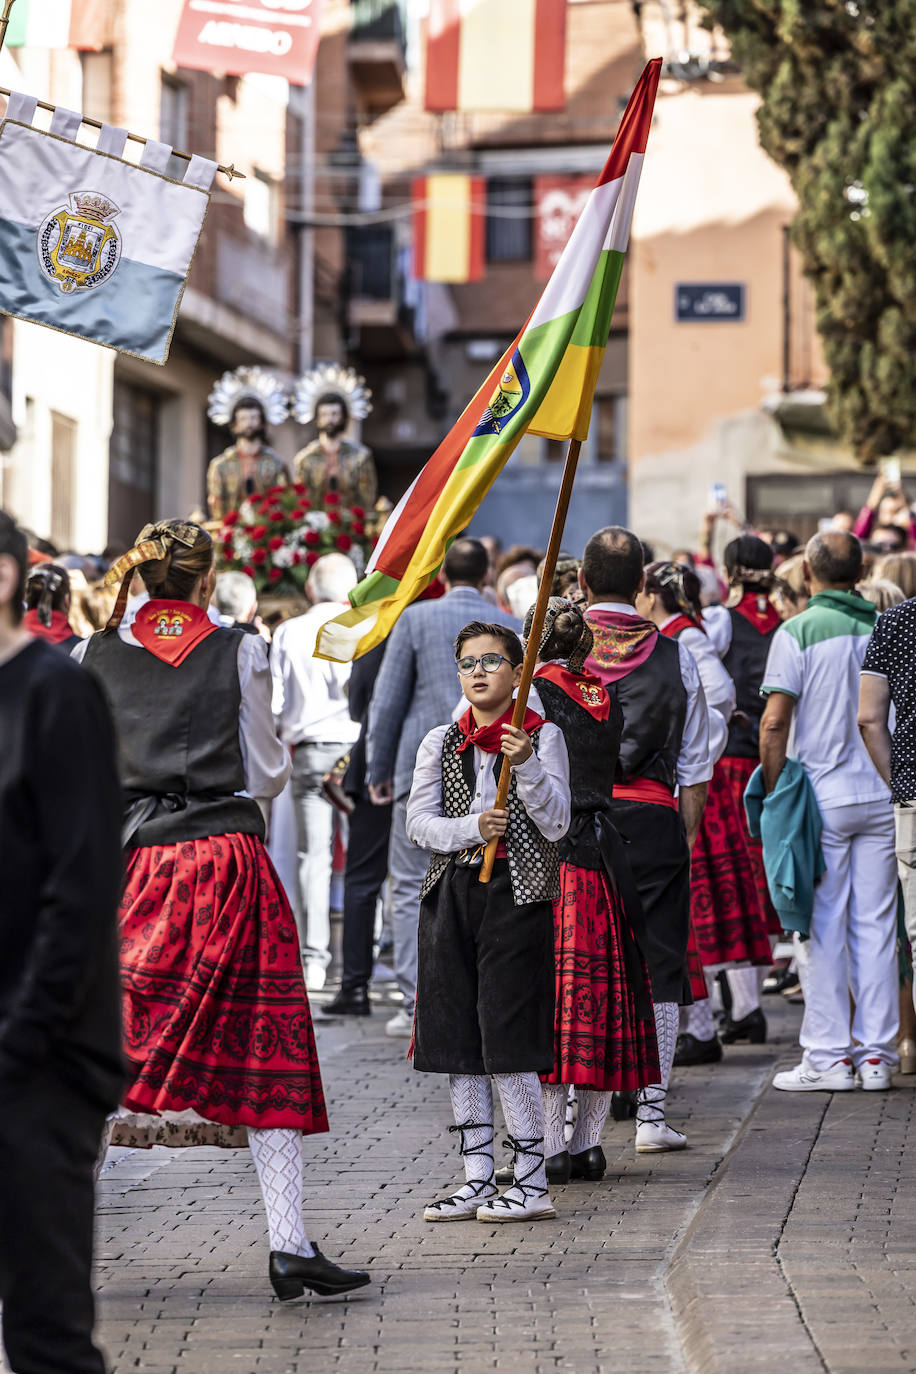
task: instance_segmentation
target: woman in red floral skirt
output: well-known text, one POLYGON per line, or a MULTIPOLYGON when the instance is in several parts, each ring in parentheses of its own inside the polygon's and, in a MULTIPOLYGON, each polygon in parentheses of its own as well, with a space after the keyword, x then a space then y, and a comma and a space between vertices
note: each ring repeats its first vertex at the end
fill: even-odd
POLYGON ((197 524, 167 521, 144 527, 135 547, 112 568, 106 580, 122 584, 109 626, 75 651, 106 689, 118 728, 125 803, 126 883, 120 910, 124 1035, 129 1080, 123 1103, 129 1111, 161 1118, 180 1113, 183 1122, 245 1128, 264 1196, 271 1239, 270 1280, 279 1298, 345 1292, 369 1282, 369 1274, 342 1270, 307 1242, 302 1219, 302 1135, 329 1129, 294 919, 264 847, 264 824, 254 796, 273 797, 283 788, 290 766, 272 725, 268 660, 262 639, 212 624, 206 612, 214 582, 212 541, 197 524), (127 625, 122 622, 133 570, 138 571, 150 595, 127 625))
POLYGON ((659 1069, 655 1025, 647 967, 639 946, 641 909, 619 836, 605 813, 612 791, 621 727, 621 716, 602 683, 582 669, 593 639, 580 610, 562 598, 550 598, 530 703, 563 731, 569 756, 573 819, 561 847, 560 899, 554 905, 556 968, 556 1065, 544 1084, 547 1169, 550 1182, 602 1179, 607 1164, 600 1142, 613 1091, 633 1091, 658 1081, 659 1069), (568 1086, 575 1085, 579 1112, 568 1150, 565 1138, 568 1086))

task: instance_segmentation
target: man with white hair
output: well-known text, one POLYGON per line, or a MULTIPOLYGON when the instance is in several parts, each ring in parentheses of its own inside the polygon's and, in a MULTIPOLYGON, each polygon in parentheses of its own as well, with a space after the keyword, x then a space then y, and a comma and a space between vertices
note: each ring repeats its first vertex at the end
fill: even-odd
POLYGON ((257 633, 258 629, 254 623, 258 608, 258 596, 254 580, 247 574, 237 570, 223 571, 217 575, 212 599, 224 625, 233 628, 237 628, 249 633, 257 633))
POLYGON ((319 558, 312 569, 305 589, 313 606, 304 614, 284 622, 274 634, 271 661, 274 688, 273 709, 279 735, 293 750, 292 786, 296 813, 298 862, 300 939, 308 989, 322 989, 331 957, 329 904, 335 812, 321 791, 322 779, 359 735, 359 724, 350 719, 346 695, 350 666, 313 657, 319 629, 348 605, 348 594, 358 580, 353 562, 341 553, 331 553, 319 558))

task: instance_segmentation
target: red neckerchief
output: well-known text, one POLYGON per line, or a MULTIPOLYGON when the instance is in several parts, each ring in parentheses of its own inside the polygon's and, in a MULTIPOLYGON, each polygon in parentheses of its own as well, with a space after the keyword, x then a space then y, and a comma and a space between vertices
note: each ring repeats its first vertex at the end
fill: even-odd
POLYGON ((130 628, 133 635, 142 646, 162 661, 176 667, 180 666, 198 644, 217 629, 204 610, 185 601, 152 599, 141 608, 130 628))
POLYGON ((685 614, 680 614, 661 627, 661 633, 668 637, 673 638, 683 631, 690 629, 698 629, 705 635, 706 631, 702 623, 685 614))
POLYGON ((782 622, 779 615, 765 594, 760 592, 749 591, 744 593, 739 603, 732 608, 739 614, 762 635, 768 634, 779 626, 782 622))
MULTIPOLYGON (((501 749, 503 726, 511 725, 514 706, 514 702, 497 720, 488 725, 477 727, 471 706, 459 719, 458 726, 463 738, 456 748, 460 754, 470 747, 475 747, 486 753, 498 753, 501 749)), ((522 727, 529 734, 543 726, 543 717, 527 707, 522 727)))
POLYGON ((584 708, 597 720, 603 722, 608 720, 610 712, 610 698, 602 682, 592 674, 584 672, 580 674, 574 673, 560 663, 547 663, 536 667, 535 676, 552 682, 563 690, 568 697, 584 708))
POLYGON ((587 668, 605 684, 616 682, 646 661, 652 652, 657 641, 658 629, 653 623, 636 616, 604 610, 597 611, 592 608, 586 612, 586 621, 593 633, 594 641, 591 653, 587 661, 587 668))
POLYGON ((23 622, 24 628, 33 635, 52 644, 58 644, 74 637, 74 632, 66 616, 62 611, 57 610, 51 611, 51 625, 48 627, 42 624, 38 616, 37 609, 32 609, 26 612, 23 622))

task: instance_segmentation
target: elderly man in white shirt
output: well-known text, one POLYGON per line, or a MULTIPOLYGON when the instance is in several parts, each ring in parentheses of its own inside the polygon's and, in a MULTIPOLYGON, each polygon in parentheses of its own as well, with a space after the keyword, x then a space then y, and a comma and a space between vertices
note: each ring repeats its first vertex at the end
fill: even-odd
POLYGON ((308 990, 323 988, 330 959, 330 890, 334 828, 337 814, 321 791, 322 780, 341 756, 347 753, 359 734, 359 724, 350 719, 347 698, 348 666, 313 657, 319 629, 348 605, 348 594, 358 580, 353 562, 343 554, 331 553, 319 558, 312 568, 306 588, 312 606, 308 612, 283 623, 274 635, 271 657, 273 681, 273 711, 280 737, 293 753, 292 788, 296 814, 300 936, 308 990))

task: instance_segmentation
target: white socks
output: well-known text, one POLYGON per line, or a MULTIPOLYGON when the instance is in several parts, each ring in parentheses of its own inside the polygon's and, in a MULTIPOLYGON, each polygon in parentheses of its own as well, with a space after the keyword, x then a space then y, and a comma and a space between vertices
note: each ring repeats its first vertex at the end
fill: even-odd
POLYGON ((685 1031, 694 1036, 697 1040, 704 1041, 710 1040, 716 1035, 716 1031, 711 1002, 708 998, 695 1002, 686 1008, 685 1023, 685 1031))
POLYGON ((767 970, 756 967, 747 967, 743 968, 731 968, 726 972, 732 999, 731 1017, 732 1021, 740 1021, 760 1005, 760 989, 767 970))
POLYGON ((247 1133, 267 1213, 271 1250, 309 1258, 315 1253, 306 1236, 302 1214, 302 1135, 294 1129, 279 1128, 257 1129, 249 1127, 247 1133))
MULTIPOLYGON (((523 1203, 535 1192, 547 1193, 544 1147, 545 1119, 542 1086, 536 1072, 492 1075, 497 1086, 507 1127, 515 1152, 515 1182, 504 1195, 523 1203)), ((565 1125, 565 1100, 562 1109, 565 1125)))
POLYGON ((565 1133, 566 1125, 568 1096, 569 1090, 567 1084, 542 1084, 544 1104, 545 1129, 544 1152, 547 1158, 566 1150, 567 1146, 565 1133))
POLYGON ((449 1130, 459 1133, 467 1183, 452 1195, 468 1199, 479 1197, 482 1201, 495 1192, 495 1185, 490 1188, 481 1185, 493 1185, 494 1171, 493 1140, 493 1110, 492 1087, 488 1075, 449 1075, 449 1088, 456 1125, 449 1130))
POLYGON ((578 1115, 574 1131, 568 1147, 571 1154, 578 1154, 600 1145, 601 1137, 610 1107, 611 1093, 607 1092, 590 1090, 579 1087, 577 1091, 578 1103, 578 1115))
POLYGON ((660 1002, 655 1004, 654 1010, 656 1025, 660 1073, 660 1083, 641 1089, 637 1095, 637 1125, 647 1122, 664 1123, 665 1116, 664 1107, 675 1050, 679 1018, 679 1009, 676 1002, 660 1002))

